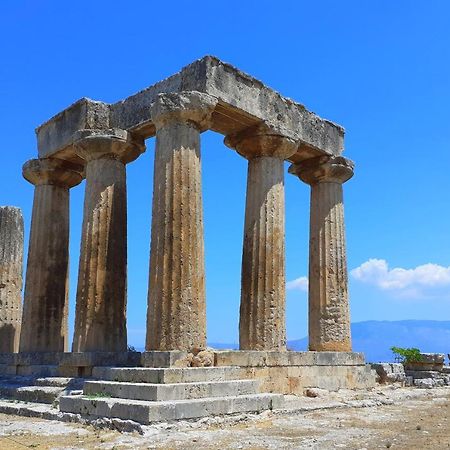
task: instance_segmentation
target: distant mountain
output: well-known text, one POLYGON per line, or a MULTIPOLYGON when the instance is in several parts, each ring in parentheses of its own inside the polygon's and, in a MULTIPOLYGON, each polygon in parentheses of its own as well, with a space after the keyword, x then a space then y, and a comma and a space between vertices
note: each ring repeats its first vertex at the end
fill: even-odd
MULTIPOLYGON (((393 356, 390 347, 394 346, 401 347, 414 347, 418 348, 423 352, 437 352, 446 354, 450 353, 450 321, 412 320, 406 320, 402 321, 368 321, 355 323, 351 324, 352 334, 353 351, 365 352, 367 362, 384 362, 393 361, 393 356)), ((307 338, 297 340, 289 341, 288 348, 292 350, 303 351, 307 349, 307 338)))

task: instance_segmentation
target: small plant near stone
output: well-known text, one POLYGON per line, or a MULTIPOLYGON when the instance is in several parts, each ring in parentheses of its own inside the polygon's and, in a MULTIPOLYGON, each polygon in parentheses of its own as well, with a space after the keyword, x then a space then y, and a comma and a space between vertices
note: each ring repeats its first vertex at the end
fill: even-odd
POLYGON ((111 395, 108 394, 103 392, 99 392, 97 393, 93 393, 86 396, 87 399, 92 400, 98 399, 101 398, 111 398, 111 395))
POLYGON ((399 363, 407 364, 417 362, 421 362, 422 360, 421 351, 417 348, 406 348, 392 346, 390 350, 394 353, 396 362, 401 362, 399 363))
POLYGON ((130 352, 136 353, 138 352, 136 348, 134 346, 128 345, 127 347, 127 351, 130 352))

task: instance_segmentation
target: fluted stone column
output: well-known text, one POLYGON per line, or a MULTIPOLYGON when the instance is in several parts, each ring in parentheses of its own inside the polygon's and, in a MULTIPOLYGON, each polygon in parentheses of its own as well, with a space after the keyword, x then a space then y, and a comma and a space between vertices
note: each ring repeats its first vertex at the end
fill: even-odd
POLYGON ((0 353, 9 353, 18 351, 21 325, 22 305, 22 274, 24 230, 22 213, 19 208, 8 206, 0 207, 0 353))
POLYGON ((353 176, 353 162, 343 157, 317 157, 300 164, 291 166, 290 172, 299 176, 301 180, 311 185, 311 192, 309 274, 309 349, 316 351, 351 351, 350 318, 349 308, 344 217, 342 184, 353 176))
POLYGON ((126 315, 127 257, 127 217, 126 174, 125 163, 137 157, 144 149, 143 142, 135 141, 127 131, 114 129, 112 130, 83 130, 76 135, 74 144, 77 154, 86 161, 86 183, 78 280, 73 352, 91 351, 119 352, 127 350, 126 315))
POLYGON ((69 189, 82 181, 82 166, 56 159, 35 159, 23 164, 23 177, 35 186, 27 265, 20 347, 20 352, 59 352, 67 350, 68 340, 67 320, 68 316, 68 274, 69 252, 69 189))
POLYGON ((284 350, 286 346, 285 315, 285 205, 284 182, 284 159, 295 153, 297 146, 293 140, 265 127, 258 127, 233 136, 228 136, 225 140, 226 145, 237 150, 241 155, 248 159, 248 174, 243 247, 240 314, 239 330, 240 331, 240 350, 284 350))
POLYGON ((216 104, 216 100, 208 95, 192 92, 178 94, 161 94, 152 106, 152 120, 156 127, 156 142, 154 172, 153 205, 146 347, 147 350, 189 350, 206 347, 206 316, 203 217, 201 181, 200 133, 208 127, 212 112, 216 104))

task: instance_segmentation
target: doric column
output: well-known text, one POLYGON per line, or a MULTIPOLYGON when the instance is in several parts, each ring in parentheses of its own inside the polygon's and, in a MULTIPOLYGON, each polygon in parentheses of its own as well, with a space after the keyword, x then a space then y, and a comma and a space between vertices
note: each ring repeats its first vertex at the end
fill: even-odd
POLYGON ((8 206, 0 207, 0 353, 18 352, 21 323, 22 305, 22 274, 24 230, 22 213, 19 208, 8 206))
POLYGON ((84 130, 77 133, 74 140, 76 153, 86 161, 86 183, 79 268, 73 348, 73 352, 92 351, 127 351, 126 320, 127 252, 127 217, 126 174, 125 163, 135 159, 144 149, 143 142, 132 139, 131 134, 124 130, 114 129, 110 130, 84 130))
POLYGON ((156 142, 154 172, 153 205, 146 347, 147 350, 189 350, 206 347, 205 272, 204 257, 203 214, 201 182, 200 132, 208 128, 211 115, 217 100, 207 95, 194 92, 187 92, 179 94, 161 94, 152 106, 152 120, 156 128, 156 142))
POLYGON ((67 350, 68 340, 67 320, 68 316, 68 274, 69 252, 69 189, 82 181, 83 167, 58 159, 35 159, 27 162, 23 167, 23 177, 35 186, 25 285, 24 304, 20 345, 20 352, 46 352, 50 351, 61 352, 67 350))
POLYGON ((248 173, 242 263, 240 318, 239 329, 241 350, 283 350, 286 346, 285 315, 285 206, 284 183, 284 159, 294 154, 297 148, 296 142, 275 130, 260 126, 226 138, 224 143, 248 159, 248 173))
POLYGON ((290 172, 297 175, 304 182, 311 185, 309 273, 309 349, 315 351, 351 351, 350 319, 348 293, 348 278, 347 271, 342 184, 353 176, 354 163, 343 157, 318 157, 290 167, 290 172))

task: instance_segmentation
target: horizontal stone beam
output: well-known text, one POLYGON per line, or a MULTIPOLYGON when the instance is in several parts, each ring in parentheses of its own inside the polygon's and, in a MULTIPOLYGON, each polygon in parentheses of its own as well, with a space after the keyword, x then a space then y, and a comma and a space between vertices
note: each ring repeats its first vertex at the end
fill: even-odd
POLYGON ((176 93, 186 91, 197 91, 217 98, 218 102, 213 114, 211 129, 225 135, 232 134, 259 123, 264 122, 270 126, 285 130, 293 138, 299 142, 298 152, 288 159, 294 163, 320 154, 339 155, 343 152, 344 128, 324 119, 309 111, 302 105, 282 96, 259 81, 228 64, 222 62, 215 57, 207 56, 183 68, 180 72, 145 89, 115 104, 108 104, 84 98, 78 101, 36 129, 39 157, 49 157, 58 154, 59 158, 76 160, 72 147, 73 134, 80 129, 97 129, 118 128, 132 131, 144 139, 156 134, 149 107, 160 93, 176 93))

